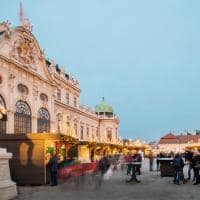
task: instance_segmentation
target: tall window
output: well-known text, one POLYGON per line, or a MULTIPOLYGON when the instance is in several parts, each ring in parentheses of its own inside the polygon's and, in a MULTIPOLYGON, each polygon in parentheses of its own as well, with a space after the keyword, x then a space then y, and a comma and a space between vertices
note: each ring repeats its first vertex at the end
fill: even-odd
POLYGON ((58 133, 61 133, 62 129, 62 121, 63 117, 61 113, 59 113, 56 115, 57 125, 58 133))
POLYGON ((81 137, 80 135, 81 140, 83 140, 84 128, 85 127, 81 126, 81 137))
POLYGON ((69 105, 69 94, 70 93, 66 92, 66 104, 69 105))
POLYGON ((107 130, 107 141, 110 142, 112 141, 112 130, 107 130))
POLYGON ((78 98, 74 97, 74 107, 77 107, 77 99, 78 98))
POLYGON ((94 132, 94 128, 92 128, 92 140, 96 139, 95 138, 94 132))
MULTIPOLYGON (((7 118, 6 115, 5 116, 4 114, 0 120, 0 134, 6 134, 6 122, 7 118)), ((5 109, 6 109, 6 105, 4 100, 2 96, 0 94, 0 106, 5 109)))
POLYGON ((29 106, 26 102, 20 100, 20 101, 17 102, 15 106, 14 123, 14 133, 24 134, 32 132, 31 131, 32 124, 31 119, 31 110, 29 106))
POLYGON ((99 138, 99 132, 97 127, 96 129, 96 135, 97 141, 99 138))
POLYGON ((50 130, 50 116, 48 110, 45 108, 40 108, 40 110, 38 112, 38 119, 37 121, 38 133, 49 132, 50 130))
POLYGON ((88 126, 86 130, 87 136, 88 138, 89 136, 89 128, 88 126))
POLYGON ((61 90, 59 89, 57 89, 57 100, 60 101, 61 101, 61 90))

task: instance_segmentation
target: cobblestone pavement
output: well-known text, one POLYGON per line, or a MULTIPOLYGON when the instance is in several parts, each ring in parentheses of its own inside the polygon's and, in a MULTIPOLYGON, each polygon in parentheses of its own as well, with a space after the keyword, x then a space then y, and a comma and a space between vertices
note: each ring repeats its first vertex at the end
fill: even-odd
POLYGON ((189 182, 184 185, 174 185, 172 182, 172 177, 160 177, 160 174, 156 172, 148 172, 148 160, 143 163, 142 175, 138 177, 141 183, 126 183, 125 181, 127 177, 125 176, 125 172, 117 172, 108 180, 104 180, 100 187, 99 182, 100 179, 99 176, 91 176, 83 177, 79 179, 75 178, 72 178, 66 181, 59 183, 59 186, 55 187, 46 186, 32 187, 18 187, 19 195, 15 200, 81 200, 131 200, 129 199, 143 200, 199 200, 200 194, 200 185, 195 185, 191 182, 189 182))

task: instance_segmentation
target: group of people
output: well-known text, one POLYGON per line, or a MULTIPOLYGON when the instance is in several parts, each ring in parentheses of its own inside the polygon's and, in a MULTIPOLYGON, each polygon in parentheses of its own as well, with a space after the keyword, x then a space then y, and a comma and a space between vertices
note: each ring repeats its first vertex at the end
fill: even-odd
POLYGON ((200 184, 200 152, 198 151, 187 151, 185 154, 185 161, 189 164, 188 171, 188 180, 191 180, 191 172, 192 170, 194 175, 193 177, 193 181, 195 181, 194 185, 196 185, 200 184))
POLYGON ((113 169, 111 170, 114 171, 120 167, 121 167, 121 163, 123 161, 121 161, 122 159, 120 155, 109 155, 105 156, 102 156, 99 161, 98 164, 98 168, 102 175, 104 175, 109 169, 113 169))
POLYGON ((99 161, 99 169, 104 177, 107 177, 111 175, 115 170, 119 169, 123 170, 124 166, 127 166, 127 170, 126 172, 127 176, 131 176, 131 178, 126 182, 134 182, 132 181, 139 183, 140 181, 138 180, 136 175, 140 175, 141 173, 141 169, 142 157, 140 153, 131 154, 130 151, 128 154, 124 156, 122 155, 107 156, 103 156, 99 161))
MULTIPOLYGON (((174 169, 174 178, 173 180, 174 184, 178 184, 178 185, 182 182, 184 185, 187 181, 191 180, 191 173, 193 170, 193 179, 194 185, 196 185, 200 184, 200 152, 198 151, 187 151, 183 154, 179 154, 181 153, 174 154, 173 152, 168 153, 170 154, 165 155, 162 153, 157 155, 156 158, 157 171, 159 171, 160 163, 160 158, 167 157, 173 158, 172 164, 174 169), (188 175, 187 179, 185 178, 184 173, 184 168, 187 164, 188 168, 188 175), (185 157, 185 162, 184 160, 185 157)), ((151 157, 149 158, 150 164, 150 171, 152 171, 153 159, 155 158, 151 157)))
MULTIPOLYGON (((98 162, 98 169, 103 177, 107 176, 108 177, 112 175, 117 169, 123 170, 124 166, 127 166, 126 171, 126 175, 131 177, 127 182, 133 182, 140 183, 136 176, 141 174, 142 160, 142 155, 139 153, 131 154, 130 152, 126 155, 116 155, 102 156, 98 162)), ((174 169, 174 183, 179 185, 182 181, 183 184, 192 179, 194 181, 194 185, 200 184, 200 151, 188 151, 183 154, 171 154, 167 156, 173 158, 172 164, 174 169), (184 176, 184 165, 188 165, 188 175, 187 180, 184 176), (191 176, 193 170, 193 179, 191 176), (185 162, 183 161, 185 157, 185 162)), ((51 156, 47 165, 49 167, 51 182, 51 186, 56 186, 58 182, 57 181, 57 177, 58 165, 59 161, 57 156, 55 154, 51 155, 51 156)), ((160 158, 166 157, 166 156, 161 153, 154 157, 152 153, 149 156, 149 161, 150 171, 153 171, 153 165, 155 159, 156 161, 156 168, 158 172, 160 168, 160 158)))

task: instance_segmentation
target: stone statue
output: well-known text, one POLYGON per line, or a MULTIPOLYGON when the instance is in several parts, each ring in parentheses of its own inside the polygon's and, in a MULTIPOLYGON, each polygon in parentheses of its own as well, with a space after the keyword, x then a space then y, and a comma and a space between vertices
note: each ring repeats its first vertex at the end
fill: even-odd
POLYGON ((30 23, 28 19, 29 18, 24 18, 21 22, 21 26, 23 26, 23 27, 31 32, 32 32, 33 28, 33 27, 30 23))
POLYGON ((1 22, 0 25, 0 34, 1 32, 5 33, 5 36, 9 38, 10 38, 11 32, 10 26, 10 22, 8 21, 3 21, 5 22, 1 22))

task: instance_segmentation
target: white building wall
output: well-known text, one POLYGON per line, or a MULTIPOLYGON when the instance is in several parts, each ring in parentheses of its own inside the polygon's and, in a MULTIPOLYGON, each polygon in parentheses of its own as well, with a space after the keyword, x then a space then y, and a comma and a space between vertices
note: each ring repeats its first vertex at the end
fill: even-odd
POLYGON ((64 77, 64 70, 60 73, 56 72, 55 66, 53 63, 47 68, 44 56, 37 42, 31 33, 22 27, 19 27, 11 31, 10 39, 3 35, 0 39, 0 75, 3 81, 0 85, 0 94, 4 99, 6 104, 8 121, 7 124, 7 133, 14 133, 14 119, 15 105, 17 101, 22 100, 26 102, 30 106, 32 122, 32 132, 37 134, 37 124, 38 112, 41 107, 45 107, 49 111, 50 117, 50 133, 58 132, 58 127, 60 127, 62 132, 66 132, 67 117, 69 118, 71 127, 72 127, 75 119, 77 124, 78 139, 80 139, 80 130, 81 124, 84 128, 84 136, 83 140, 91 140, 93 134, 96 141, 101 142, 105 140, 107 127, 112 130, 113 143, 116 138, 116 131, 118 128, 118 121, 114 118, 105 118, 103 119, 95 114, 94 111, 84 109, 80 107, 80 94, 79 83, 70 76, 68 80, 64 77), (21 94, 17 88, 18 84, 24 84, 28 89, 28 95, 21 94), (48 99, 46 103, 39 98, 41 93, 47 94, 48 99), (57 101, 57 91, 58 87, 61 91, 61 101, 57 101), (69 105, 66 104, 66 91, 69 92, 69 105), (57 115, 59 112, 62 116, 62 121, 58 122, 57 115), (74 108, 74 97, 76 97, 77 102, 74 108), (89 129, 89 136, 87 136, 87 126, 89 129), (97 130, 99 133, 99 138, 97 138, 97 130), (18 51, 19 47, 22 50, 18 51), (33 58, 33 64, 31 59, 31 58, 33 58))

